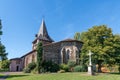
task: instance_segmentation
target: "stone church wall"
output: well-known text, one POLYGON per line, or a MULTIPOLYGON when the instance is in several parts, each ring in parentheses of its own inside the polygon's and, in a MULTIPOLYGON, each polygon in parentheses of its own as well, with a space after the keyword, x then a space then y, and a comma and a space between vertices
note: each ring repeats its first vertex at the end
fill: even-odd
POLYGON ((18 59, 14 59, 10 60, 10 71, 16 72, 14 71, 22 71, 22 63, 20 58, 18 59))
POLYGON ((38 61, 37 60, 37 54, 35 50, 34 52, 32 52, 24 57, 24 67, 26 67, 29 63, 34 62, 38 61))
POLYGON ((61 49, 62 47, 61 52, 61 58, 62 56, 61 62, 64 63, 68 63, 68 61, 74 61, 78 64, 79 64, 80 52, 81 47, 82 47, 80 42, 74 41, 65 41, 61 43, 61 49))
POLYGON ((44 60, 48 61, 52 61, 59 64, 60 62, 60 43, 52 43, 54 44, 44 46, 44 51, 43 49, 44 56, 44 60))
POLYGON ((74 61, 77 63, 79 63, 80 50, 82 46, 83 45, 79 42, 73 41, 61 41, 61 42, 49 44, 49 45, 44 46, 44 52, 43 50, 44 56, 44 60, 48 61, 52 61, 58 64, 65 63, 67 63, 69 60, 74 61), (65 50, 64 52, 62 51, 65 50))

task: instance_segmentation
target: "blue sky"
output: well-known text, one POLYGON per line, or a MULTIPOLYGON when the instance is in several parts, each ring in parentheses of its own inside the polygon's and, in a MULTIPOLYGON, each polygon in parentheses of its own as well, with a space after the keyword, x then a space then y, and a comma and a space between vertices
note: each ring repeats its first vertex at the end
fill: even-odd
POLYGON ((3 29, 2 42, 6 47, 6 51, 10 54, 8 56, 9 60, 11 58, 20 57, 25 54, 32 50, 32 42, 35 38, 35 34, 38 33, 38 32, 41 22, 42 19, 44 15, 44 17, 48 31, 49 35, 56 41, 59 41, 68 38, 72 38, 75 32, 81 32, 85 31, 95 25, 100 25, 104 24, 113 29, 113 33, 115 34, 119 34, 120 32, 120 4, 120 0, 0 0, 0 17, 2 20, 3 29))

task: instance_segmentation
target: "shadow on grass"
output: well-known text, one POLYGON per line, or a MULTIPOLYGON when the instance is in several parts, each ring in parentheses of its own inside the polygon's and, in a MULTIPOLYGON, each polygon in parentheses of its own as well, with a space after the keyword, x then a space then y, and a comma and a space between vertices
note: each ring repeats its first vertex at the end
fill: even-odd
POLYGON ((118 72, 112 72, 114 73, 110 73, 108 74, 120 75, 120 73, 118 72))
POLYGON ((0 76, 0 79, 5 79, 7 77, 5 76, 0 76))
POLYGON ((10 75, 6 78, 8 79, 9 78, 21 77, 30 76, 28 75, 10 75))

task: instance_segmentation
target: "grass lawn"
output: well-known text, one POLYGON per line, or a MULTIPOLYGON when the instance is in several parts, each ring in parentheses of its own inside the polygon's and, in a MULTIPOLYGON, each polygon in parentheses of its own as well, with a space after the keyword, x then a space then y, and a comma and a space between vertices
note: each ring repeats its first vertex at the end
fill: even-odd
POLYGON ((104 73, 98 74, 94 76, 90 76, 86 74, 88 73, 51 73, 47 74, 13 74, 9 75, 9 77, 5 80, 120 80, 120 74, 108 74, 104 73))
POLYGON ((4 74, 0 73, 0 78, 4 76, 4 74))

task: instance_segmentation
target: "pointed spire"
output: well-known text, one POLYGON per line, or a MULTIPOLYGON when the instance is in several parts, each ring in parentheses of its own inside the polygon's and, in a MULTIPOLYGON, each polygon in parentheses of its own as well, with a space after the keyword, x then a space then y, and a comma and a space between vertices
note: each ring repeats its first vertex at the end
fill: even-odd
POLYGON ((37 36, 41 39, 43 40, 47 40, 48 41, 53 42, 53 41, 48 34, 47 29, 45 23, 45 22, 42 18, 42 22, 37 36))
POLYGON ((45 34, 48 35, 48 33, 46 27, 45 22, 42 18, 42 22, 38 33, 38 36, 43 35, 45 36, 45 34))

